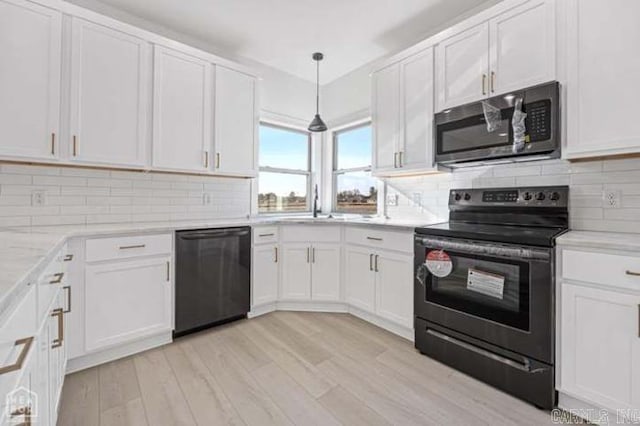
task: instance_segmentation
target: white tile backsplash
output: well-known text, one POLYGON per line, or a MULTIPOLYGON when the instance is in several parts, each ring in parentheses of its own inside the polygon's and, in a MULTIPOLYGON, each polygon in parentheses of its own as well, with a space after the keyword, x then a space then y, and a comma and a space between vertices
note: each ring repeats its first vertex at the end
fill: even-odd
POLYGON ((207 176, 196 176, 165 173, 125 171, 2 163, 0 167, 0 226, 18 226, 63 225, 180 220, 198 220, 216 218, 235 218, 246 217, 250 212, 250 180, 207 176), (45 191, 45 206, 32 206, 32 192, 36 190, 45 191), (203 205, 204 194, 208 194, 209 204, 203 205))
POLYGON ((548 186, 553 185, 570 185, 570 220, 572 229, 584 230, 640 233, 640 158, 569 162, 562 160, 549 160, 532 163, 478 167, 433 175, 391 178, 386 179, 389 194, 397 194, 399 201, 397 206, 387 206, 387 215, 392 218, 405 219, 417 219, 446 221, 448 216, 448 193, 450 189, 472 187, 548 186), (603 201, 605 192, 620 191, 620 208, 606 208, 603 201), (413 193, 421 193, 421 205, 415 205, 412 200, 413 193))

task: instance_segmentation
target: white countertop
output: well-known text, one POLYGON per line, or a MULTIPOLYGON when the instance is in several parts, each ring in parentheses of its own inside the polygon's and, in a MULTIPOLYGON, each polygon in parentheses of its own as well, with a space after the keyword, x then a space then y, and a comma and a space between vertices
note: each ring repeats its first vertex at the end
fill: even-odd
POLYGON ((131 233, 135 232, 140 233, 171 232, 178 230, 246 226, 293 224, 305 224, 375 226, 391 227, 401 230, 412 231, 416 227, 426 225, 424 222, 375 218, 371 219, 345 218, 280 217, 274 216, 265 218, 231 219, 220 219, 205 221, 178 221, 135 223, 88 225, 74 225, 30 227, 0 228, 0 316, 18 299, 26 285, 41 273, 43 269, 68 239, 79 237, 92 237, 131 233))
POLYGON ((599 249, 629 251, 640 251, 640 234, 628 233, 617 233, 590 231, 570 231, 557 238, 557 245, 564 246, 585 247, 599 249))

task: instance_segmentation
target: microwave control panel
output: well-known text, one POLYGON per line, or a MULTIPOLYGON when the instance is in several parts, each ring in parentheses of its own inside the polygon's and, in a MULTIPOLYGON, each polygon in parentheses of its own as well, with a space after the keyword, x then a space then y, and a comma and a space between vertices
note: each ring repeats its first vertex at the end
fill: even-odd
POLYGON ((525 108, 527 116, 525 122, 527 132, 530 138, 530 142, 544 141, 551 138, 551 101, 547 99, 526 104, 525 108))

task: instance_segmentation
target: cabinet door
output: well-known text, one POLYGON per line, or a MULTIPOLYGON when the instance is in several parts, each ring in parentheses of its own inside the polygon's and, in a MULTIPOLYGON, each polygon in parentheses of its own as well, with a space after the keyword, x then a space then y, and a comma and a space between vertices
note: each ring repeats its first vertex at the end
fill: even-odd
POLYGON ((253 276, 252 289, 252 306, 260 305, 266 303, 277 301, 279 275, 278 267, 279 255, 277 245, 266 245, 264 246, 257 246, 253 248, 253 265, 252 272, 253 276))
POLYGON ((556 44, 555 31, 555 0, 534 0, 526 3, 495 18, 490 21, 490 81, 489 86, 491 95, 496 95, 550 81, 555 79, 555 48, 556 44))
POLYGON ((287 300, 310 300, 311 296, 311 251, 310 244, 286 244, 282 245, 282 272, 281 292, 280 299, 287 300))
POLYGON ((376 275, 376 313, 380 316, 403 326, 412 328, 414 320, 413 315, 413 257, 409 255, 402 255, 393 253, 379 252, 375 261, 376 275))
POLYGON ((55 424, 55 420, 57 417, 58 408, 63 382, 66 365, 65 319, 64 315, 64 305, 62 296, 63 292, 58 292, 51 314, 48 320, 49 332, 48 330, 49 342, 49 364, 48 368, 49 372, 49 413, 51 420, 51 424, 55 424))
POLYGON ((640 29, 637 18, 640 14, 640 2, 633 0, 590 1, 568 0, 567 46, 567 115, 568 131, 565 155, 569 158, 575 158, 640 152, 640 128, 638 94, 640 90, 640 55, 630 52, 637 52, 640 29))
POLYGON ((407 60, 401 64, 402 76, 402 121, 403 125, 399 161, 401 167, 409 169, 433 169, 433 116, 434 110, 433 106, 434 100, 433 49, 429 49, 407 60))
POLYGON ((373 313, 375 309, 375 274, 373 266, 373 260, 374 254, 369 250, 357 247, 347 246, 345 250, 345 284, 346 298, 348 303, 360 309, 373 313))
POLYGON ((638 319, 640 307, 640 296, 632 296, 628 294, 562 283, 561 338, 561 386, 564 391, 594 402, 612 410, 636 408, 640 406, 640 334, 638 319))
POLYGON ((85 266, 85 343, 88 351, 99 349, 171 330, 171 296, 170 257, 160 257, 156 258, 85 266))
POLYGON ((469 29, 459 34, 453 36, 441 42, 436 48, 437 100, 437 111, 479 100, 488 95, 489 35, 488 24, 485 23, 469 29))
POLYGON ((213 119, 212 110, 212 70, 210 64, 197 58, 155 45, 154 70, 153 145, 153 165, 157 167, 186 171, 205 171, 209 169, 211 137, 213 119))
POLYGON ((237 175, 256 176, 256 112, 255 105, 256 99, 255 78, 245 74, 216 65, 215 78, 215 151, 214 166, 217 171, 237 175))
POLYGON ((312 266, 311 297, 313 300, 326 301, 336 301, 340 300, 340 283, 341 247, 337 244, 314 244, 311 250, 312 266))
POLYGON ((393 170, 396 166, 396 159, 400 128, 400 71, 397 63, 374 73, 372 77, 373 88, 372 93, 373 97, 372 102, 373 146, 373 165, 374 173, 378 171, 393 170))
POLYGON ((145 41, 121 32, 73 17, 72 32, 71 101, 71 144, 70 156, 72 160, 119 165, 141 166, 145 165, 145 151, 147 128, 147 119, 148 89, 151 73, 149 68, 150 56, 149 44, 145 41))
POLYGON ((61 49, 61 13, 28 1, 18 0, 0 0, 0 50, 2 57, 0 68, 0 128, 2 132, 0 139, 0 155, 44 159, 58 158, 61 49))

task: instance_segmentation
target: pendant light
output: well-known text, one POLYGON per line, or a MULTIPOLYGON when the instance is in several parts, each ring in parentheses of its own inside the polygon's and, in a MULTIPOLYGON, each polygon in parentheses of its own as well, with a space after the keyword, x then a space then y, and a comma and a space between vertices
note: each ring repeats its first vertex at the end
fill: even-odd
POLYGON ((321 118, 319 114, 319 65, 321 60, 323 60, 323 53, 317 52, 312 55, 313 60, 317 62, 317 79, 316 109, 316 114, 309 126, 308 129, 311 132, 323 132, 327 130, 327 126, 321 118))

